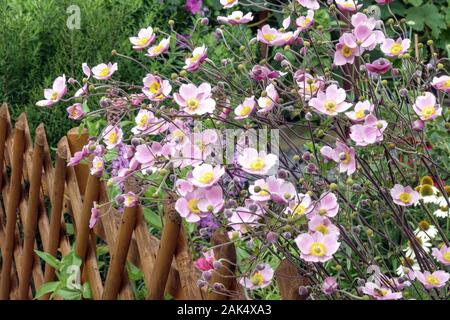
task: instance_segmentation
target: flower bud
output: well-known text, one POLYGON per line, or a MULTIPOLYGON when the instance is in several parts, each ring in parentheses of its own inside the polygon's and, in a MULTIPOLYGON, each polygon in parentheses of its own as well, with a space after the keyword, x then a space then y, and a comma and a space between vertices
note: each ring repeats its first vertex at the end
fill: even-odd
POLYGON ((205 17, 206 18, 202 18, 201 20, 201 24, 205 26, 209 24, 209 19, 205 17))
POLYGON ((212 277, 212 273, 208 270, 209 271, 204 271, 202 274, 202 278, 207 281, 209 281, 212 277))
POLYGON ((303 153, 302 158, 304 161, 309 161, 311 158, 311 154, 307 151, 303 153))
POLYGON ((217 260, 213 262, 213 268, 216 270, 220 269, 222 267, 222 263, 219 261, 217 260))

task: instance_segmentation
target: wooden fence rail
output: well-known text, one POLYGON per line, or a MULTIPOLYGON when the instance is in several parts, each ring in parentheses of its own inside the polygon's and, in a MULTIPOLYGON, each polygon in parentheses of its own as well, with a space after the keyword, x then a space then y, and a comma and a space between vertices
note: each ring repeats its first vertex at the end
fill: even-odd
MULTIPOLYGON (((88 142, 88 132, 73 128, 57 145, 55 166, 53 166, 43 124, 36 129, 33 143, 25 114, 21 114, 13 127, 7 105, 3 104, 0 110, 0 248, 2 253, 0 283, 0 300, 15 299, 32 299, 37 290, 45 283, 55 281, 55 270, 48 264, 43 265, 34 250, 43 251, 53 256, 64 256, 70 253, 73 244, 76 254, 82 259, 81 280, 89 281, 93 299, 135 299, 136 297, 129 280, 126 265, 128 260, 143 272, 148 299, 163 299, 166 292, 176 299, 198 300, 203 299, 238 299, 243 297, 242 290, 233 276, 236 254, 234 245, 228 243, 227 236, 215 233, 213 240, 216 258, 223 258, 224 264, 223 269, 214 272, 212 281, 222 283, 226 292, 234 292, 231 296, 199 289, 197 284, 200 274, 194 266, 186 235, 180 219, 172 204, 165 205, 164 222, 161 241, 149 233, 145 220, 142 207, 126 208, 123 214, 118 213, 109 203, 105 183, 98 178, 90 175, 88 166, 83 164, 73 167, 66 166, 70 157, 88 142), (106 245, 110 256, 109 267, 105 277, 104 272, 100 272, 97 256, 97 245, 100 241, 106 245), (100 204, 100 218, 94 230, 88 227, 94 201, 100 204), (67 231, 66 220, 73 224, 75 241, 67 231)), ((278 277, 284 282, 283 291, 290 292, 285 298, 295 298, 291 291, 285 289, 286 282, 278 271, 278 277)), ((50 299, 49 293, 39 299, 50 299)), ((293 271, 289 269, 290 277, 293 271)))

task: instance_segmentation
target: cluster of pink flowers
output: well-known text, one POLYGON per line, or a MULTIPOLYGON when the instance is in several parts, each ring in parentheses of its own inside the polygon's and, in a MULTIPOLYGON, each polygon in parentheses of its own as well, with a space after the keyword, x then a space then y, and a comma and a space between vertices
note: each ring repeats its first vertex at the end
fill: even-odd
MULTIPOLYGON (((212 273, 222 266, 221 258, 215 256, 208 244, 212 231, 219 229, 244 253, 236 269, 239 284, 247 290, 263 289, 273 284, 276 257, 296 261, 298 270, 316 279, 304 291, 340 297, 368 296, 378 300, 406 298, 409 286, 422 285, 426 292, 437 291, 449 283, 450 248, 447 235, 434 220, 432 225, 426 221, 428 213, 440 218, 450 216, 448 195, 442 178, 416 184, 423 173, 438 175, 444 165, 432 159, 424 130, 440 125, 448 116, 444 101, 450 90, 450 77, 441 73, 435 54, 424 72, 411 71, 411 42, 401 24, 391 33, 381 21, 362 12, 362 4, 354 0, 337 0, 327 7, 315 0, 297 0, 294 6, 284 6, 281 27, 268 18, 249 39, 244 31, 235 38, 231 28, 247 29, 250 22, 257 25, 251 7, 236 0, 219 0, 226 13, 216 18, 221 26, 214 33, 216 43, 231 52, 220 61, 213 61, 217 52, 206 37, 184 46, 171 46, 172 38, 179 39, 171 22, 172 34, 148 26, 129 38, 130 48, 147 60, 154 59, 169 63, 166 57, 181 57, 171 67, 172 75, 146 69, 133 84, 115 81, 118 63, 101 63, 91 68, 85 62, 82 66, 83 82, 61 76, 55 79, 52 88, 44 90, 44 100, 38 101, 37 106, 50 107, 61 101, 70 101, 66 110, 70 119, 81 121, 99 134, 69 160, 70 167, 88 161, 91 174, 103 178, 119 194, 110 201, 122 209, 142 204, 157 207, 149 198, 149 192, 157 196, 166 191, 176 195, 174 209, 192 228, 196 257, 195 266, 203 272, 198 285, 217 291, 226 290, 219 284, 210 283, 212 273), (340 35, 325 41, 323 27, 312 32, 324 8, 340 27, 340 35), (363 282, 348 278, 355 274, 362 276, 361 268, 377 261, 383 255, 383 274, 363 282), (255 130, 270 128, 272 144, 268 149, 264 138, 252 140, 255 130), (140 192, 124 192, 123 183, 131 176, 139 181, 140 192), (97 110, 91 112, 86 104, 90 97, 102 95, 97 110), (76 86, 74 97, 67 98, 68 84, 76 86), (234 128, 231 150, 228 143, 229 128, 234 128), (400 241, 409 245, 406 249, 395 248, 400 241), (238 43, 239 55, 231 51, 238 43), (257 60, 253 55, 265 50, 257 60)), ((100 216, 102 204, 96 203, 91 212, 90 228, 94 228, 100 216)), ((195 14, 201 12, 202 1, 187 1, 186 8, 195 14)), ((202 16, 198 21, 205 27, 210 21, 202 16)), ((392 1, 376 0, 382 6, 392 1)))

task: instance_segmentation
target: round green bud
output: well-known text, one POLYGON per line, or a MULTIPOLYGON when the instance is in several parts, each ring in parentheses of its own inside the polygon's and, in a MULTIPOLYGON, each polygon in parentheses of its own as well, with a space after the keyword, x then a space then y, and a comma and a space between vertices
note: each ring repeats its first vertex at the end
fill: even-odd
POLYGON ((175 22, 175 21, 171 19, 171 20, 168 21, 169 26, 172 26, 170 27, 174 26, 175 22))
POLYGON ((444 69, 444 65, 442 63, 438 63, 437 65, 437 69, 440 70, 444 69))
POLYGON ((294 155, 292 159, 294 159, 292 160, 296 162, 300 161, 301 157, 298 155, 294 155))
POLYGON ((183 77, 185 77, 187 75, 187 71, 185 70, 181 70, 180 72, 180 76, 183 77))
POLYGON ((338 189, 338 185, 335 183, 331 183, 329 186, 330 191, 336 191, 338 189))
POLYGON ((433 39, 432 41, 431 39, 427 41, 427 45, 430 46, 432 46, 434 42, 433 43, 433 39))
POLYGON ((172 73, 171 75, 171 79, 174 80, 176 80, 178 78, 178 74, 176 73, 172 73))
POLYGON ((114 56, 118 55, 117 54, 117 52, 115 49, 111 51, 111 55, 114 56))

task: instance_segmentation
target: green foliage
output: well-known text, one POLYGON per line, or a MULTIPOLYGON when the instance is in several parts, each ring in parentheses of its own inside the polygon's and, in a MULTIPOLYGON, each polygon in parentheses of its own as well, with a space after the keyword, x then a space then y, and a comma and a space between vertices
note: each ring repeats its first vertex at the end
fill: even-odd
POLYGON ((88 282, 81 284, 80 281, 80 267, 82 263, 81 259, 72 251, 60 260, 52 256, 47 253, 35 250, 36 254, 46 263, 56 269, 56 275, 59 281, 56 281, 45 283, 39 288, 35 294, 35 300, 46 294, 51 293, 50 299, 57 296, 67 300, 71 300, 92 299, 92 295, 90 286, 88 282))
MULTIPOLYGON (((82 79, 81 63, 86 62, 91 65, 113 60, 110 50, 115 49, 119 52, 131 53, 131 47, 127 38, 136 34, 140 28, 148 26, 166 26, 168 19, 190 23, 182 6, 183 0, 160 1, 156 0, 130 0, 126 1, 110 0, 10 0, 0 2, 0 20, 3 24, 0 33, 0 102, 8 101, 14 118, 22 112, 26 112, 32 131, 41 122, 45 122, 49 144, 54 146, 69 129, 78 124, 67 118, 65 108, 61 103, 49 109, 36 107, 35 102, 43 98, 43 89, 51 86, 54 79, 62 73, 82 79), (70 5, 78 5, 80 9, 80 29, 71 30, 65 25, 71 13, 65 12, 70 5)), ((120 63, 117 79, 132 82, 142 78, 140 69, 131 63, 120 63)), ((148 65, 153 70, 159 65, 159 69, 163 69, 164 65, 149 60, 148 65)))

